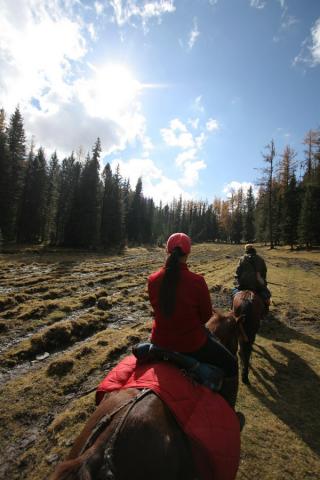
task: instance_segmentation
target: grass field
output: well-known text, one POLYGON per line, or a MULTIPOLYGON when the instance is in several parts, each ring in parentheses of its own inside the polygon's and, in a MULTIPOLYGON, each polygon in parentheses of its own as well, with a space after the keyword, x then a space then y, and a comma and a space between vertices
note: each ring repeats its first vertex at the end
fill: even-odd
MULTIPOLYGON (((94 409, 94 393, 90 392, 121 357, 140 339, 146 339, 150 333, 151 315, 145 288, 146 277, 164 262, 164 250, 138 248, 127 250, 123 256, 108 256, 97 254, 33 250, 0 255, 0 479, 46 479, 57 462, 63 459, 86 420, 94 409)), ((259 250, 267 261, 269 281, 273 296, 273 304, 268 318, 262 325, 253 353, 250 388, 241 384, 237 408, 246 415, 246 425, 242 434, 241 462, 237 480, 296 480, 320 478, 320 417, 319 412, 320 390, 320 320, 320 252, 291 251, 284 248, 270 250, 261 246, 259 250)), ((194 246, 189 265, 194 271, 204 274, 211 292, 214 305, 228 309, 234 272, 243 247, 210 244, 194 246)))

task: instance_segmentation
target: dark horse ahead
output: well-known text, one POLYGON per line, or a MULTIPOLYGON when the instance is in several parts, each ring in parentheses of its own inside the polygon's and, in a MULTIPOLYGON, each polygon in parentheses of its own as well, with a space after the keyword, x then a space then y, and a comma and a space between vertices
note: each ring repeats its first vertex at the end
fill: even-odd
POLYGON ((255 292, 248 290, 244 290, 238 292, 233 299, 233 312, 237 318, 242 317, 243 319, 242 325, 244 329, 245 335, 239 336, 241 367, 241 372, 242 382, 246 384, 250 384, 248 375, 249 375, 250 358, 257 333, 260 327, 261 320, 265 312, 265 304, 261 297, 255 292))
MULTIPOLYGON (((169 410, 159 397, 150 390, 146 392, 133 388, 108 393, 90 418, 75 443, 67 459, 56 468, 50 480, 165 480, 194 480, 198 477, 195 471, 189 442, 169 410)), ((226 317, 217 311, 207 324, 207 328, 218 336, 227 348, 235 354, 238 346, 239 324, 231 311, 226 317)))

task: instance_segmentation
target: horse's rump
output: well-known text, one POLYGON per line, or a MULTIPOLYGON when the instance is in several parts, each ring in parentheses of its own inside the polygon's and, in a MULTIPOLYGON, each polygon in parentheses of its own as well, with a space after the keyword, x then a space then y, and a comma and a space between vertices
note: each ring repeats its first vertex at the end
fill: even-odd
POLYGON ((243 327, 247 338, 239 337, 241 366, 241 374, 243 383, 250 384, 248 374, 249 374, 250 360, 254 342, 255 342, 256 335, 259 329, 262 316, 265 308, 264 303, 259 294, 249 290, 241 290, 233 297, 233 311, 236 317, 242 316, 244 318, 243 323, 243 327))
POLYGON ((180 372, 176 367, 164 362, 138 365, 135 356, 128 356, 115 367, 100 384, 97 390, 96 399, 99 405, 105 393, 121 389, 136 388, 141 389, 146 388, 150 389, 167 405, 182 429, 188 435, 197 469, 203 479, 217 478, 221 480, 230 480, 235 478, 239 463, 240 449, 240 433, 238 420, 234 412, 221 395, 212 393, 205 387, 193 383, 180 372))
POLYGON ((233 310, 236 317, 244 316, 243 324, 245 331, 250 343, 254 343, 255 336, 260 327, 260 323, 262 314, 264 310, 264 303, 259 294, 249 290, 239 291, 234 297, 233 302, 233 310))

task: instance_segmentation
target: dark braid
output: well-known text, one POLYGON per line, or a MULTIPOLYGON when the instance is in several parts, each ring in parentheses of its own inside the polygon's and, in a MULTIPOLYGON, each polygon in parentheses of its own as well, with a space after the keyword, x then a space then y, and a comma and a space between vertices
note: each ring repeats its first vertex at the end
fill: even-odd
POLYGON ((165 267, 165 271, 160 288, 159 297, 160 312, 166 317, 169 317, 173 312, 175 307, 176 299, 176 292, 180 274, 180 258, 185 255, 182 251, 180 247, 176 247, 168 258, 165 267))

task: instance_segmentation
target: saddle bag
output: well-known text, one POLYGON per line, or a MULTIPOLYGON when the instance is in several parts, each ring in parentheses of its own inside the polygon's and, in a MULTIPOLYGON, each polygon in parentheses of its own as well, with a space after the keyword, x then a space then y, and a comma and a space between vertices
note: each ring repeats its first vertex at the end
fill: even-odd
POLYGON ((224 379, 224 372, 219 368, 213 365, 205 363, 202 363, 191 357, 180 353, 163 349, 149 342, 145 342, 136 345, 131 349, 140 364, 141 363, 156 361, 168 361, 174 364, 179 368, 185 371, 187 375, 200 384, 205 386, 214 392, 219 392, 222 387, 224 379))

